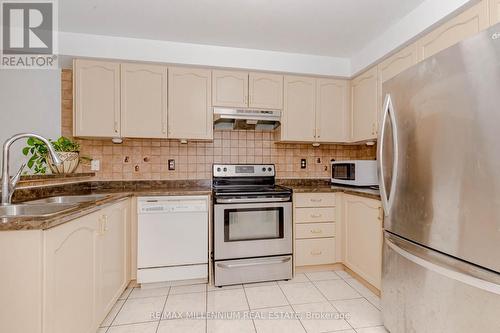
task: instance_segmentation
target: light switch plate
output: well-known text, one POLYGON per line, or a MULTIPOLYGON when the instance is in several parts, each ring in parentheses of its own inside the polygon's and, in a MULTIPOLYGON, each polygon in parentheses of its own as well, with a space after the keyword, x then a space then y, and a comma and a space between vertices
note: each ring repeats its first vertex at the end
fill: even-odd
POLYGON ((100 160, 92 160, 91 163, 91 171, 99 171, 100 169, 100 160))

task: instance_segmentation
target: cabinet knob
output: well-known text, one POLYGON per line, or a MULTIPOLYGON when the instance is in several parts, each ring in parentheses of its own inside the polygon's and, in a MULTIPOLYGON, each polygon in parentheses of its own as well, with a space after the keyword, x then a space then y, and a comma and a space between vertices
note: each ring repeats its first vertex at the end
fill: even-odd
POLYGON ((317 229, 309 231, 313 234, 321 234, 322 232, 322 230, 320 229, 317 229))
POLYGON ((311 202, 320 202, 323 200, 321 199, 310 199, 311 202))
POLYGON ((311 214, 310 217, 313 218, 319 218, 323 215, 321 214, 311 214))
POLYGON ((316 255, 314 256, 318 255, 321 255, 322 253, 322 251, 311 251, 310 254, 312 255, 316 255))

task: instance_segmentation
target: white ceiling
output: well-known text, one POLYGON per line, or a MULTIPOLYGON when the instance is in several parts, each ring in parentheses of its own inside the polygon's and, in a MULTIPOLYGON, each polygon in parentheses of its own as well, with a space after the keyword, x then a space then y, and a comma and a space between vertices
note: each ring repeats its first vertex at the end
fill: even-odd
POLYGON ((60 31, 88 34, 158 40, 276 51, 335 57, 350 58, 377 37, 422 3, 425 0, 146 0, 61 0, 59 4, 59 18, 60 31))

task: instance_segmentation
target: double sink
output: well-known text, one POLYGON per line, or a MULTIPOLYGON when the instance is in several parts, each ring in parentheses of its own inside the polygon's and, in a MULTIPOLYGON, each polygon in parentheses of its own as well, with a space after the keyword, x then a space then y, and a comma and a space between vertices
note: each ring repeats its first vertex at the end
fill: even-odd
POLYGON ((49 197, 26 202, 21 204, 17 204, 2 206, 0 206, 0 218, 27 217, 48 217, 76 208, 79 204, 94 202, 108 198, 110 194, 91 194, 87 195, 73 195, 49 197))

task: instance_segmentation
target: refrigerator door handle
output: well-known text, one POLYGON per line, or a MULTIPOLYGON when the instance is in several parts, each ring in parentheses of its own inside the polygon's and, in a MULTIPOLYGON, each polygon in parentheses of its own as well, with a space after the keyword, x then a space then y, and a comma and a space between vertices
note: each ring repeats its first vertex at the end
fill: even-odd
MULTIPOLYGON (((438 260, 433 259, 430 255, 427 256, 419 251, 418 255, 411 253, 411 249, 406 246, 405 247, 403 242, 396 240, 396 238, 386 233, 385 242, 392 250, 408 260, 426 269, 451 279, 485 291, 500 295, 500 286, 497 282, 489 281, 486 279, 469 274, 464 273, 465 269, 461 269, 450 264, 446 264, 440 265, 438 260)), ((470 266, 470 264, 459 262, 462 265, 466 265, 470 266)), ((457 261, 457 259, 451 259, 457 261)))
POLYGON ((382 119, 379 139, 379 143, 377 151, 377 155, 379 175, 379 183, 382 205, 386 216, 388 216, 395 196, 396 180, 397 180, 398 168, 399 150, 397 138, 398 138, 398 133, 394 109, 390 94, 386 94, 383 110, 384 110, 382 119), (387 120, 390 120, 392 127, 393 153, 393 165, 389 196, 385 185, 384 164, 383 153, 385 137, 385 127, 387 120))

